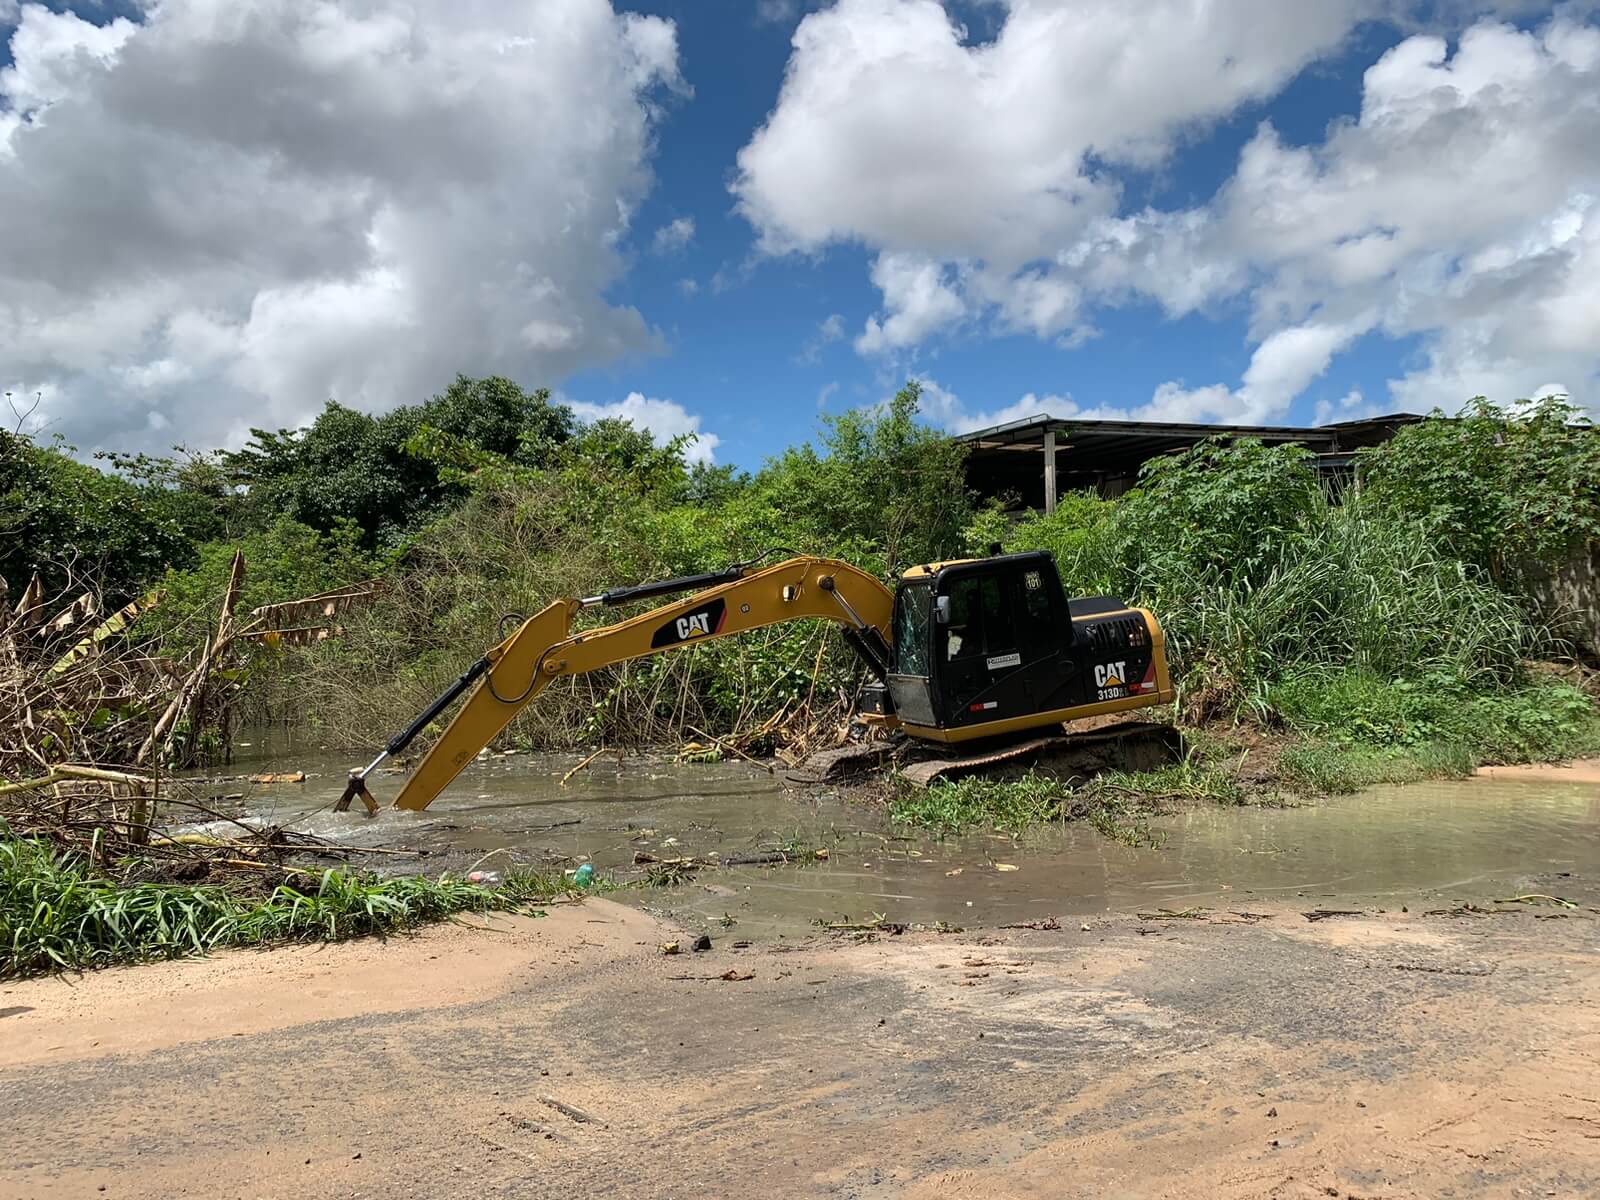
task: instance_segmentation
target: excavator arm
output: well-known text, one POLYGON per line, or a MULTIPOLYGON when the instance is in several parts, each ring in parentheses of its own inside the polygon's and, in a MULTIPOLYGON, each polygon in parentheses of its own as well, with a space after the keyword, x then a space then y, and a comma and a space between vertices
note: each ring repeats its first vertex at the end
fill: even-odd
POLYGON ((359 796, 371 814, 379 807, 365 784, 369 774, 389 756, 400 752, 464 692, 468 699, 407 780, 394 803, 400 809, 423 810, 520 712, 554 681, 630 660, 797 619, 821 618, 842 624, 846 637, 880 676, 887 667, 893 595, 879 580, 846 563, 823 558, 797 557, 756 571, 743 564, 719 572, 615 589, 587 599, 560 599, 524 621, 513 633, 479 660, 364 769, 354 772, 337 809, 344 810, 359 796), (692 589, 693 595, 613 624, 573 634, 572 623, 582 609, 596 605, 614 606, 692 589))

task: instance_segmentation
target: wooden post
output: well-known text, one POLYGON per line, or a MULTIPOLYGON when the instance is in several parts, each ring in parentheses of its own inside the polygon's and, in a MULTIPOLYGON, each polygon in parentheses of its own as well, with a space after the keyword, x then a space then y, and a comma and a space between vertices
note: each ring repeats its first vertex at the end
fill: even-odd
POLYGON ((149 841, 149 827, 151 819, 150 801, 142 784, 135 787, 130 806, 129 827, 129 840, 132 845, 147 846, 149 841))
POLYGON ((1046 514, 1053 513, 1056 506, 1056 445, 1055 432, 1052 428, 1044 433, 1044 510, 1046 514))

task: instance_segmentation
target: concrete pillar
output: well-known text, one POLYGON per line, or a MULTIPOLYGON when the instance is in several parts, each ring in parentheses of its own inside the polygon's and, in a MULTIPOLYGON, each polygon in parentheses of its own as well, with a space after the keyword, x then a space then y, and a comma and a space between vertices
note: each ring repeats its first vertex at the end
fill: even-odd
POLYGON ((1056 443, 1054 430, 1047 430, 1044 435, 1044 505, 1046 514, 1052 513, 1056 506, 1056 443))

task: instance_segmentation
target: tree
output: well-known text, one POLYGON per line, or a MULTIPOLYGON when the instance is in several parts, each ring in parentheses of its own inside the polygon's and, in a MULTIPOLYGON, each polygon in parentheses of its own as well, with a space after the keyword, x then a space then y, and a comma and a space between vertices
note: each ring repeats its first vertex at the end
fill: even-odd
POLYGON ((194 560, 194 545, 186 531, 182 500, 166 489, 102 472, 71 457, 73 448, 59 442, 49 448, 36 445, 30 438, 0 431, 0 575, 15 587, 24 586, 36 570, 49 594, 72 583, 91 582, 99 587, 107 604, 125 602, 170 566, 184 566, 194 560))
POLYGON ((972 508, 964 477, 965 446, 917 421, 921 386, 913 379, 884 406, 825 417, 820 451, 809 445, 789 450, 762 469, 755 486, 769 497, 773 508, 788 512, 806 536, 806 547, 854 557, 885 573, 959 553, 972 508))
POLYGON ((377 417, 331 402, 309 427, 297 430, 252 430, 252 440, 243 450, 224 456, 234 478, 248 487, 248 506, 260 528, 283 514, 323 532, 331 532, 340 520, 354 521, 367 548, 398 545, 409 531, 465 491, 458 477, 443 478, 436 460, 412 452, 422 431, 433 431, 468 447, 534 467, 548 465, 576 430, 570 409, 551 403, 549 390, 526 392, 512 381, 497 377, 475 380, 462 376, 443 393, 420 405, 404 406, 377 417))

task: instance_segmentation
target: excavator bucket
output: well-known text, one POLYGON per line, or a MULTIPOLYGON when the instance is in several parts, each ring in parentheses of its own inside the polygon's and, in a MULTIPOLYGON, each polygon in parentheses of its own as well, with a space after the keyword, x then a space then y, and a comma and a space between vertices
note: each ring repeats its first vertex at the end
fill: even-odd
POLYGON ((335 806, 334 812, 348 812, 352 802, 358 796, 362 801, 369 817, 376 814, 379 806, 367 787, 363 772, 351 771, 347 785, 335 806))

